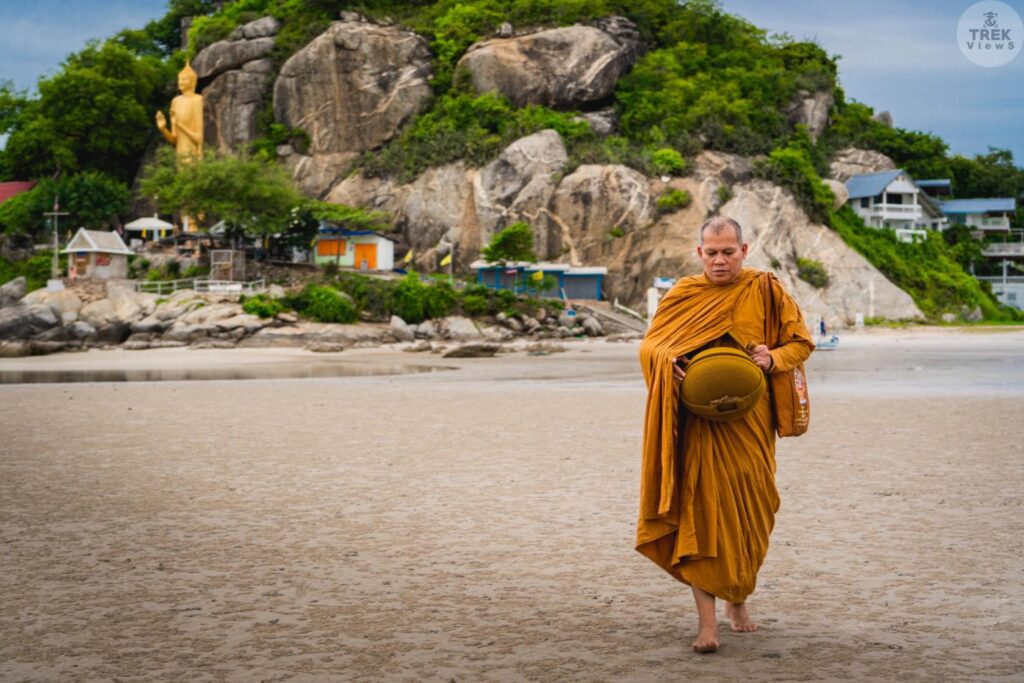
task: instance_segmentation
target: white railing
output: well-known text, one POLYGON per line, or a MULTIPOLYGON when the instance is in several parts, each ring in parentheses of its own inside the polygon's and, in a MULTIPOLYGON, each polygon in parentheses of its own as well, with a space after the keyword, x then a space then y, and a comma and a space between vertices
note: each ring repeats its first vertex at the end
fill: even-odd
POLYGON ((160 295, 167 293, 172 293, 180 289, 194 289, 195 279, 180 279, 182 280, 162 281, 135 281, 135 288, 136 292, 153 293, 160 295))
POLYGON ((233 295, 251 295, 265 290, 265 282, 263 279, 247 282, 228 281, 222 280, 196 279, 194 288, 197 292, 214 294, 233 295))
POLYGON ((985 245, 983 251, 983 255, 992 257, 1007 256, 1024 256, 1024 242, 1018 243, 993 243, 985 245))
POLYGON ((992 218, 969 219, 965 222, 968 227, 975 227, 984 229, 1006 231, 1010 230, 1010 223, 1008 218, 1004 217, 990 217, 992 218))
POLYGON ((139 292, 152 293, 159 295, 169 294, 182 289, 191 289, 201 293, 224 295, 250 295, 264 291, 266 287, 264 279, 247 282, 203 279, 182 279, 170 281, 135 281, 135 290, 139 292))
POLYGON ((916 205, 892 204, 875 204, 870 210, 877 214, 914 214, 916 215, 921 213, 920 207, 916 205))
POLYGON ((1015 285, 1024 285, 1024 276, 1009 276, 1005 277, 999 276, 977 276, 976 279, 984 282, 988 282, 994 285, 1000 284, 1015 285))

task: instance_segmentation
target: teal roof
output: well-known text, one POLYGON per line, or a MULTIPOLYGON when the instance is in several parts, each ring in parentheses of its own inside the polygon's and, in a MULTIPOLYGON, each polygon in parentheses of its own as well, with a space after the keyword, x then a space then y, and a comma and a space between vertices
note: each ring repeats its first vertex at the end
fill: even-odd
POLYGON ((940 207, 945 214, 973 214, 989 212, 1016 212, 1016 203, 1014 198, 1009 198, 985 198, 953 199, 940 202, 940 207))
POLYGON ((854 199, 864 197, 872 197, 879 194, 898 176, 903 172, 901 168, 893 170, 852 176, 846 183, 850 199, 854 199))

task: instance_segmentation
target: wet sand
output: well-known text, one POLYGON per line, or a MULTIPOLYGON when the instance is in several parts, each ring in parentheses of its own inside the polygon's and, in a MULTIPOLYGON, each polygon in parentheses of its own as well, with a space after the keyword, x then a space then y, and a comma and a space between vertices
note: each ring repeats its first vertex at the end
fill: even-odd
MULTIPOLYGON (((360 363, 444 365, 458 370, 422 374, 273 380, 3 385, 0 390, 0 675, 3 681, 387 681, 942 680, 1018 681, 1024 678, 1024 559, 1024 331, 926 331, 846 334, 838 351, 816 353, 809 366, 813 406, 811 433, 779 442, 778 478, 783 504, 750 609, 763 628, 755 634, 724 633, 721 653, 702 657, 689 651, 696 623, 688 590, 633 550, 643 389, 633 343, 580 343, 564 354, 459 360, 373 349, 349 350, 336 358, 360 363)), ((0 370, 189 367, 256 362, 311 362, 312 354, 296 350, 106 352, 0 361, 0 370)))

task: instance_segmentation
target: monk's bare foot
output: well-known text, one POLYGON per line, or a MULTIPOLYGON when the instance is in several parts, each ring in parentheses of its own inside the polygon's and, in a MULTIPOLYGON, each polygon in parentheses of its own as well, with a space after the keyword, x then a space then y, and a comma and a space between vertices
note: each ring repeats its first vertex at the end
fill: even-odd
POLYGON ((716 623, 709 626, 700 626, 697 638, 692 642, 692 648, 695 652, 702 653, 713 653, 718 651, 720 644, 718 629, 716 623))
POLYGON ((732 632, 752 632, 757 630, 758 626, 749 616, 745 603, 726 603, 726 613, 730 620, 732 632))

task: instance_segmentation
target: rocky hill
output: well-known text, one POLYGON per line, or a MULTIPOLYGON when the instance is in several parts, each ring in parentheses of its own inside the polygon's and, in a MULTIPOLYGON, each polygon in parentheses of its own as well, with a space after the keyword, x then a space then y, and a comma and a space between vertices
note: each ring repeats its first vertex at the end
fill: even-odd
MULTIPOLYGON (((272 91, 276 121, 307 133, 310 145, 302 151, 283 144, 277 152, 305 193, 333 202, 385 211, 392 217, 404 246, 414 250, 418 270, 432 271, 439 260, 434 248, 443 240, 456 244, 456 268, 465 272, 495 232, 517 220, 532 225, 540 259, 609 267, 606 296, 639 307, 652 278, 699 272, 695 249, 699 224, 714 212, 739 220, 751 246, 749 265, 776 271, 813 319, 823 315, 832 326, 850 323, 856 313, 890 319, 916 319, 922 315, 910 296, 893 284, 830 229, 809 219, 790 191, 753 176, 751 157, 712 152, 699 153, 686 177, 651 177, 622 164, 573 164, 562 137, 550 128, 513 141, 496 159, 479 168, 460 161, 430 168, 408 183, 352 171, 358 156, 391 140, 431 103, 431 62, 426 40, 411 31, 348 13, 288 59, 272 84, 266 77, 265 57, 273 47, 275 21, 268 16, 238 28, 229 39, 212 44, 195 56, 195 68, 207 82, 207 137, 222 147, 238 147, 258 136, 256 100, 272 91), (797 258, 819 261, 830 276, 828 285, 817 289, 797 277, 797 258), (693 203, 678 211, 660 214, 655 200, 668 189, 689 192, 693 203)), ((614 115, 600 109, 644 48, 633 23, 622 17, 608 17, 590 26, 581 25, 501 36, 472 45, 459 62, 478 92, 498 91, 518 106, 540 105, 583 111, 597 107, 596 114, 582 114, 597 135, 615 133, 614 115)), ((812 136, 820 135, 826 124, 832 93, 803 91, 788 110, 791 123, 806 125, 812 136)))

